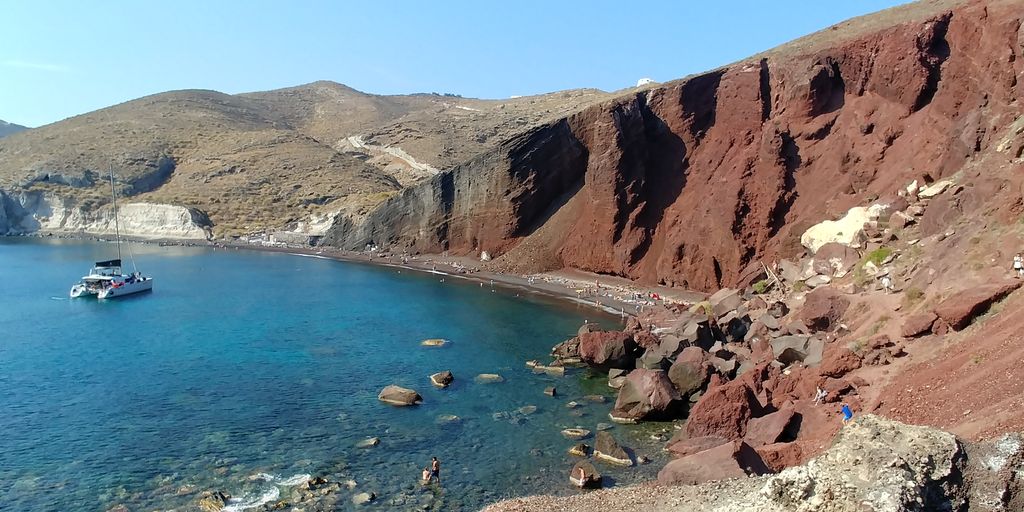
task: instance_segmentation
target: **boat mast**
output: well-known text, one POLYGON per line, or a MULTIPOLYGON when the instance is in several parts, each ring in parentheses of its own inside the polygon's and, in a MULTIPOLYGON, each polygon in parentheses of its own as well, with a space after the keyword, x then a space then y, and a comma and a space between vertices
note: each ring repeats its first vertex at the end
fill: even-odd
POLYGON ((120 240, 118 218, 116 202, 116 194, 114 184, 114 179, 112 165, 108 163, 109 169, 109 175, 112 194, 113 211, 115 220, 115 230, 117 247, 118 257, 119 261, 121 258, 120 240))

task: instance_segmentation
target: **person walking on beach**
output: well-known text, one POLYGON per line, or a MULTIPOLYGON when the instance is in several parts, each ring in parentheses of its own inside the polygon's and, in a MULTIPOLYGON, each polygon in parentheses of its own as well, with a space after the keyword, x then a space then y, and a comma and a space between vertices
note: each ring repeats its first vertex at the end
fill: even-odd
POLYGON ((843 403, 841 408, 841 412, 843 416, 843 422, 846 423, 850 421, 853 417, 853 413, 848 404, 843 403))
POLYGON ((440 464, 437 457, 432 457, 430 468, 430 475, 428 481, 435 479, 440 486, 440 482, 441 483, 439 475, 440 469, 440 464))
POLYGON ((1013 268, 1015 272, 1019 278, 1024 277, 1024 257, 1019 253, 1014 256, 1013 261, 1013 268))

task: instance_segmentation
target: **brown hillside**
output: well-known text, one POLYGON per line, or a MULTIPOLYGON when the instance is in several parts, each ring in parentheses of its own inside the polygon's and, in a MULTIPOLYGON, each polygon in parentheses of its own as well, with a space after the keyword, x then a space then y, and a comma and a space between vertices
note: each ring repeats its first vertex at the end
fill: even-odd
POLYGON ((103 203, 102 175, 113 165, 124 193, 140 200, 196 207, 210 214, 216 235, 280 228, 315 213, 343 211, 356 217, 397 190, 437 173, 428 167, 450 166, 518 130, 560 116, 607 95, 593 91, 575 91, 504 101, 469 100, 435 95, 374 96, 326 81, 293 88, 232 96, 212 91, 176 91, 145 97, 12 136, 0 140, 0 188, 9 192, 38 189, 81 200, 103 203), (379 149, 383 146, 395 146, 405 156, 429 169, 414 168, 408 161, 379 149), (360 136, 367 146, 358 149, 345 141, 352 136, 360 136))

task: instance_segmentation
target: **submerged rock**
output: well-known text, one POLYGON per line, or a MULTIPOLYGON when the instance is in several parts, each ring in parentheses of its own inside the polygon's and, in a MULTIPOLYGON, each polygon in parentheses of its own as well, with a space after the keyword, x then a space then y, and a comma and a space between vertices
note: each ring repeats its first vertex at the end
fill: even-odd
POLYGON ((383 402, 397 406, 405 406, 416 405, 422 402, 422 397, 416 391, 395 385, 389 385, 380 392, 378 399, 383 402))
POLYGON ((577 443, 568 450, 568 453, 571 455, 581 457, 588 457, 591 447, 584 443, 577 443))
POLYGON ((504 379, 501 375, 495 374, 490 374, 486 373, 484 374, 480 374, 475 377, 475 382, 484 384, 489 383, 499 383, 504 381, 504 379))
POLYGON ((352 503, 356 505, 361 505, 369 503, 377 498, 374 493, 367 492, 363 492, 357 494, 352 497, 352 503))
POLYGON ((421 346, 428 347, 441 347, 446 345, 450 342, 446 339, 434 338, 432 339, 426 339, 421 342, 421 346))

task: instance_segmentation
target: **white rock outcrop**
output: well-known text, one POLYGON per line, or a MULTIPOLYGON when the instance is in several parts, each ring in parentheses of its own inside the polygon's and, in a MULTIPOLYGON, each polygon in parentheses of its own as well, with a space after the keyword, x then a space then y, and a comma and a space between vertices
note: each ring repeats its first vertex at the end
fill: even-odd
MULTIPOLYGON (((115 231, 113 209, 108 205, 95 209, 86 209, 72 200, 64 198, 52 193, 23 192, 9 196, 4 208, 6 220, 0 226, 8 234, 22 234, 38 232, 73 233, 100 235, 112 235, 115 231)), ((137 237, 203 240, 210 237, 210 224, 208 218, 199 210, 173 205, 140 202, 118 205, 119 228, 122 235, 137 237)))

